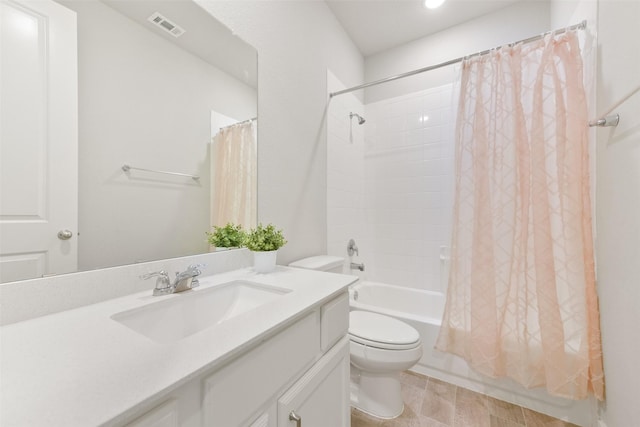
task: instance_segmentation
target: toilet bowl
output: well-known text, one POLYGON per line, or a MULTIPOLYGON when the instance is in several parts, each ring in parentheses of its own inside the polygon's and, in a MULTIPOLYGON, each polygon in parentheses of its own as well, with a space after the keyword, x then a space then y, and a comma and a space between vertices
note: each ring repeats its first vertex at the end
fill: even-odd
POLYGON ((422 347, 419 332, 407 324, 391 317, 364 311, 351 311, 349 328, 351 373, 351 405, 371 415, 381 418, 395 418, 403 412, 403 406, 399 373, 415 365, 422 355, 422 347))
MULTIPOLYGON (((375 313, 357 310, 350 312, 349 318, 350 358, 351 364, 350 383, 351 405, 356 408, 373 416, 386 419, 398 417, 404 409, 399 378, 400 372, 409 368, 416 364, 422 355, 422 347, 419 333, 411 326, 394 318, 375 313)), ((339 257, 325 256, 315 256, 288 264, 293 267, 335 272, 341 272, 344 259, 339 257)))

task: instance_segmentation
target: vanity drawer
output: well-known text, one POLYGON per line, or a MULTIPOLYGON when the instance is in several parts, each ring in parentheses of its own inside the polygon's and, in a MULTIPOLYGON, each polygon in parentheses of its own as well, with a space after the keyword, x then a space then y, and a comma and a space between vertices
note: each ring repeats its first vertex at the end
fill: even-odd
POLYGON ((322 352, 326 352, 330 348, 339 340, 348 333, 349 321, 349 304, 348 293, 345 292, 322 306, 321 311, 321 348, 322 352))
POLYGON ((205 379, 203 386, 203 420, 205 426, 241 426, 272 397, 276 391, 288 384, 316 359, 320 352, 320 312, 316 310, 283 331, 264 342, 205 379))

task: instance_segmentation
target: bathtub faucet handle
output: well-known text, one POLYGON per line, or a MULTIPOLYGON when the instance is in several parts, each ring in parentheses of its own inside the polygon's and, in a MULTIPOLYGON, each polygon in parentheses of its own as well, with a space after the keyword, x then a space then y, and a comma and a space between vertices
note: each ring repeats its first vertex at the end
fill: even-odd
POLYGON ((355 239, 350 239, 348 243, 347 250, 349 256, 353 256, 354 254, 359 255, 358 247, 357 246, 354 240, 355 239))
POLYGON ((364 263, 352 263, 354 262, 350 263, 350 269, 356 269, 360 271, 364 271, 365 269, 364 263))

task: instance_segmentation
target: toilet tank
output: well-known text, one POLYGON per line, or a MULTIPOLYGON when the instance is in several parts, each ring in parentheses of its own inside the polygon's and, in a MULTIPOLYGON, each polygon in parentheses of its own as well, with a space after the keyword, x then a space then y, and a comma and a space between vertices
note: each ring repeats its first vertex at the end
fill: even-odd
POLYGON ((322 255, 304 258, 296 261, 289 264, 290 267, 293 267, 306 269, 338 273, 342 273, 343 271, 344 258, 335 256, 322 255))

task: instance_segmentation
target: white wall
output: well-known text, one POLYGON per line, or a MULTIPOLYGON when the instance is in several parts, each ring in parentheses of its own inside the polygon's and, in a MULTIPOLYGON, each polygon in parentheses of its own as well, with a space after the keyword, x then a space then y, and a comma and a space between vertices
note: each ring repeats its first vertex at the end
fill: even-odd
MULTIPOLYGON (((640 418, 640 409, 637 396, 637 386, 640 382, 640 370, 637 363, 640 350, 640 312, 638 308, 640 300, 640 117, 640 92, 613 111, 622 115, 618 128, 603 128, 595 130, 596 142, 596 262, 606 388, 606 400, 601 406, 600 417, 608 427, 635 425, 640 418)), ((593 116, 598 117, 640 85, 640 2, 615 0, 553 0, 551 9, 553 25, 561 26, 587 19, 590 31, 597 35, 597 63, 596 74, 597 100, 592 109, 593 116)))
MULTIPOLYGON (((599 291, 607 402, 603 408, 602 418, 609 427, 624 426, 640 422, 638 387, 640 383, 640 277, 640 92, 613 111, 622 115, 619 127, 598 130, 597 173, 597 274, 599 291)), ((601 1, 599 7, 598 40, 599 49, 598 112, 604 112, 640 85, 640 1, 601 1)))
POLYGON ((260 123, 258 131, 258 218, 264 223, 272 222, 283 229, 289 243, 278 252, 278 263, 285 264, 298 258, 326 252, 327 225, 326 204, 326 112, 327 98, 326 71, 330 68, 346 86, 362 83, 363 62, 360 54, 323 1, 198 1, 201 5, 258 50, 259 63, 258 78, 258 111, 260 123))
MULTIPOLYGON (((470 54, 529 37, 549 30, 549 3, 545 1, 520 1, 510 6, 432 35, 406 44, 402 46, 367 57, 365 61, 365 81, 372 81, 437 64, 470 54)), ((431 87, 440 86, 451 82, 457 73, 451 66, 442 68, 367 89, 365 95, 365 104, 431 87)))
MULTIPOLYGON (((609 427, 632 425, 640 420, 640 408, 637 389, 640 382, 640 368, 638 364, 640 347, 640 227, 640 92, 613 111, 622 115, 618 128, 606 128, 597 130, 597 218, 596 257, 607 399, 602 409, 602 418, 609 427)), ((603 113, 640 85, 640 1, 610 1, 600 0, 598 7, 598 93, 597 112, 603 113)))
POLYGON ((253 117, 256 112, 256 91, 188 53, 99 2, 61 2, 78 13, 79 87, 79 267, 83 270, 131 263, 140 260, 159 259, 205 252, 209 249, 204 232, 209 229, 209 173, 208 144, 210 140, 210 113, 214 110, 236 117, 253 117), (198 181, 132 171, 129 179, 120 168, 125 163, 139 167, 197 174, 202 177, 198 181))

